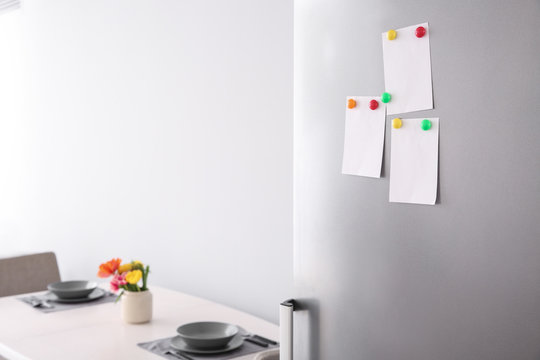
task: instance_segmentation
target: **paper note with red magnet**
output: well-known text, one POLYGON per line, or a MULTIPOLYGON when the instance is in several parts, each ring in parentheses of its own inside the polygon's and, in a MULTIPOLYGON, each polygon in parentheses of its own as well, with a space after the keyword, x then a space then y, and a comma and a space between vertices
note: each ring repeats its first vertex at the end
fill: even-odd
MULTIPOLYGON (((384 89, 389 95, 386 110, 388 115, 399 114, 416 111, 433 109, 433 94, 431 72, 430 41, 430 31, 428 22, 401 28, 392 29, 382 33, 382 40, 385 84, 384 89)), ((384 95, 380 100, 385 101, 384 95)))
POLYGON ((345 120, 345 132, 342 173, 349 175, 364 176, 377 178, 381 177, 382 157, 383 152, 386 122, 386 117, 385 106, 379 106, 379 97, 375 96, 348 96, 346 101, 345 120))

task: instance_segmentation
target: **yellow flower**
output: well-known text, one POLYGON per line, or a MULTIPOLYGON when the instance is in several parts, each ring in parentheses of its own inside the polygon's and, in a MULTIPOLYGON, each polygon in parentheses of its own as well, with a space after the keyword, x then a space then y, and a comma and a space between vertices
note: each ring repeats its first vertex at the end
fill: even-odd
POLYGON ((128 263, 126 264, 120 265, 118 268, 118 272, 121 274, 128 271, 132 270, 132 264, 128 263))
POLYGON ((129 270, 136 270, 134 269, 143 270, 144 268, 144 266, 142 262, 138 261, 132 261, 131 266, 132 264, 132 268, 129 270))
POLYGON ((132 270, 134 271, 130 271, 126 276, 126 281, 130 284, 137 284, 137 283, 142 277, 142 271, 140 270, 132 270))

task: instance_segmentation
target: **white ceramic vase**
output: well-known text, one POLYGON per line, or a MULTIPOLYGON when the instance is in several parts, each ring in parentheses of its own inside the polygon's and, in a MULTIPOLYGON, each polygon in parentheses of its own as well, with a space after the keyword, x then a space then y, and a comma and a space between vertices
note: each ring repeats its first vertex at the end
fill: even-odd
POLYGON ((125 291, 121 298, 121 316, 123 321, 130 324, 137 324, 149 322, 152 317, 152 293, 148 290, 144 291, 134 292, 125 291))

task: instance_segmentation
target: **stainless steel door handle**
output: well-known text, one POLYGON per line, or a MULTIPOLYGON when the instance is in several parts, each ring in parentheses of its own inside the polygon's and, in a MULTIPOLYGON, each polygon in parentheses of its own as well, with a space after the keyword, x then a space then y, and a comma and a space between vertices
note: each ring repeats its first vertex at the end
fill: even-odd
POLYGON ((285 301, 280 304, 280 360, 293 360, 293 313, 295 309, 294 302, 293 298, 285 301))

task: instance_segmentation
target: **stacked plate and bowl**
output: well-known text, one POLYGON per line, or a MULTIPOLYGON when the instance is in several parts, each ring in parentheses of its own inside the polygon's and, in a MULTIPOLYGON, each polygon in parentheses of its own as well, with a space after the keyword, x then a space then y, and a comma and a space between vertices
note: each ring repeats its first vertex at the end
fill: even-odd
POLYGON ((177 328, 177 335, 171 341, 171 346, 177 350, 198 354, 216 354, 231 351, 240 347, 243 343, 244 339, 240 332, 238 327, 234 325, 225 323, 208 321, 206 322, 197 322, 185 324, 177 328))
POLYGON ((106 294, 106 291, 98 287, 96 282, 88 281, 65 281, 52 283, 47 286, 48 290, 52 293, 49 296, 49 300, 64 303, 78 303, 96 300, 102 297, 106 294))

